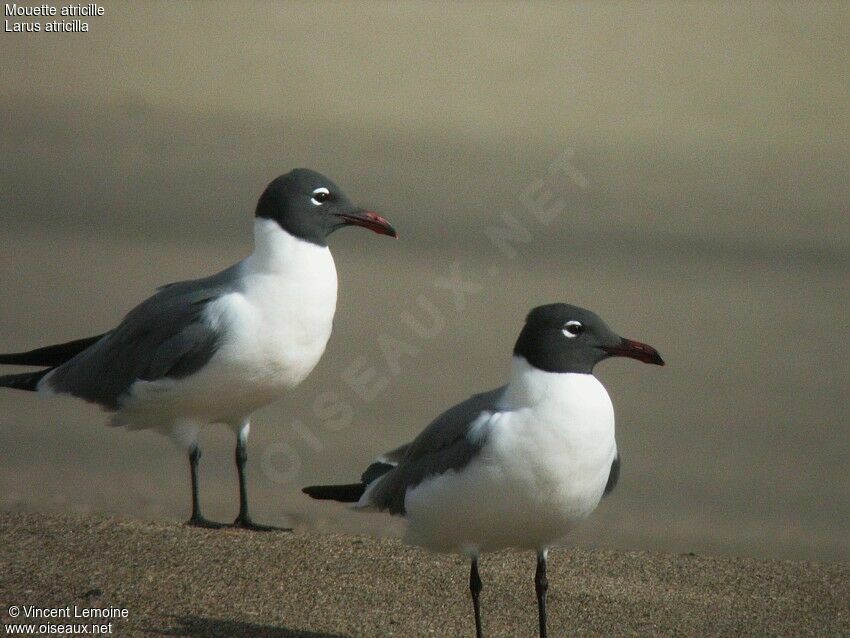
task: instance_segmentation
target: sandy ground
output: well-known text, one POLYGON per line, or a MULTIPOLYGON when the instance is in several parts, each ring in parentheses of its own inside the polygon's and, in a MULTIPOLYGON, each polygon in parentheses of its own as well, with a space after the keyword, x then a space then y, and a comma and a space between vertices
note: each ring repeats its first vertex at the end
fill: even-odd
MULTIPOLYGON (((9 624, 8 605, 50 607, 119 607, 128 609, 129 618, 114 620, 114 635, 215 637, 458 636, 473 634, 465 560, 428 554, 393 541, 333 534, 255 533, 187 529, 179 525, 100 517, 1 514, 0 521, 2 574, 0 581, 3 621, 9 624)), ((718 558, 697 555, 574 549, 553 551, 550 560, 550 631, 552 635, 666 635, 727 636, 731 635, 838 636, 850 633, 850 565, 718 558)), ((536 636, 532 555, 509 552, 486 557, 482 562, 484 627, 488 636, 536 636)))

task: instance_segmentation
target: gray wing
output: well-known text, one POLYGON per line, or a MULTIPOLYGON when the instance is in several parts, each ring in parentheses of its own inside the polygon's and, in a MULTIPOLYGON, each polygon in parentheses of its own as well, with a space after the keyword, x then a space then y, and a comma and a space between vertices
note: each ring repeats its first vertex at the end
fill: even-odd
POLYGON ((169 284, 128 313, 119 326, 104 335, 99 341, 51 372, 45 381, 49 388, 57 392, 70 394, 112 410, 118 409, 122 395, 137 381, 185 377, 200 369, 214 354, 219 344, 219 334, 202 320, 203 311, 210 302, 235 289, 236 275, 233 267, 208 278, 169 284))
POLYGON ((487 436, 470 438, 468 434, 473 423, 484 412, 496 412, 498 401, 506 388, 502 387, 491 391, 475 395, 451 408, 439 416, 411 443, 400 447, 383 456, 381 461, 398 464, 369 485, 369 504, 382 510, 387 510, 392 514, 405 514, 404 501, 407 490, 413 488, 429 476, 442 474, 450 470, 457 470, 467 465, 483 446, 487 436))
POLYGON ((612 463, 609 472, 609 476, 606 485, 604 489, 603 496, 609 495, 617 485, 620 473, 621 463, 619 452, 618 451, 612 463))
POLYGON ((393 465, 397 465, 404 457, 411 445, 411 443, 406 443, 390 451, 385 453, 379 458, 379 462, 381 462, 393 465))

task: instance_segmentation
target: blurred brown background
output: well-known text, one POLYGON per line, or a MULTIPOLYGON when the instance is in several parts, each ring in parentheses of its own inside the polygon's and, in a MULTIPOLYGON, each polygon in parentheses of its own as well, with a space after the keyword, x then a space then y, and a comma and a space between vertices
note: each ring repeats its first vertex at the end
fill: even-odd
MULTIPOLYGON (((0 352, 24 349, 103 332, 159 284, 214 272, 249 253, 252 207, 267 181, 297 165, 315 168, 334 178, 353 198, 389 217, 402 234, 398 242, 352 229, 331 239, 341 281, 336 328, 323 361, 301 389, 256 415, 251 442, 251 492, 258 521, 396 535, 398 522, 309 501, 298 490, 307 483, 351 479, 373 456, 411 437, 445 406, 504 380, 514 338, 530 306, 560 299, 596 309, 619 333, 654 344, 669 363, 663 370, 615 360, 597 368, 615 403, 623 470, 620 487, 568 542, 587 545, 825 560, 850 560, 850 440, 847 415, 850 152, 850 10, 846 3, 469 4, 108 2, 105 17, 89 18, 90 34, 1 34, 1 176, 0 352), (528 214, 519 197, 565 152, 577 177, 553 180, 566 209, 547 227, 528 214), (512 260, 496 250, 484 230, 511 213, 530 235, 512 260), (388 381, 387 389, 365 402, 342 379, 339 371, 362 360, 388 381), (421 317, 420 294, 439 307, 446 326, 431 339, 415 337, 401 317, 405 310, 421 317), (449 292, 434 285, 454 264, 481 289, 459 313, 449 292), (344 427, 317 419, 312 404, 327 389, 352 406, 352 423, 344 427), (380 335, 401 339, 417 349, 393 375, 375 343, 380 335)), ((6 510, 98 511, 182 520, 188 513, 188 470, 184 455, 163 437, 107 429, 104 416, 90 405, 0 391, 0 507, 6 510)), ((202 493, 208 515, 224 520, 236 515, 236 480, 230 431, 211 426, 203 438, 202 493)))

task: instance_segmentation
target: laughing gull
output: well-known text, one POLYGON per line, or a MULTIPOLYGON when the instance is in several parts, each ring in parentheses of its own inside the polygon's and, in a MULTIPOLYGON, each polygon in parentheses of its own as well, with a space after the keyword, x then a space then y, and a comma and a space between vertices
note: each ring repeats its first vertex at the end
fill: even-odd
POLYGON ((337 299, 337 271, 326 241, 329 235, 343 226, 358 225, 384 235, 397 236, 389 222, 375 213, 356 207, 330 179, 312 170, 296 169, 270 182, 255 208, 253 253, 240 262, 211 277, 166 285, 131 311, 116 328, 101 335, 21 353, 0 355, 0 363, 45 367, 37 372, 0 376, 0 386, 43 393, 71 395, 99 405, 112 414, 111 425, 137 429, 153 429, 172 437, 189 452, 193 509, 188 524, 201 527, 222 527, 201 516, 198 493, 199 427, 209 423, 225 423, 236 432, 236 457, 241 505, 233 526, 258 530, 273 529, 254 523, 249 515, 245 473, 250 414, 304 381, 318 362, 330 337, 337 299))
POLYGON ((393 450, 368 467, 357 484, 306 487, 303 492, 314 498, 356 503, 356 508, 385 511, 407 517, 406 541, 434 551, 460 553, 471 558, 470 582, 477 636, 482 637, 479 597, 482 585, 478 570, 479 554, 511 547, 537 551, 536 585, 540 638, 546 637, 547 549, 595 509, 603 496, 613 491, 619 475, 620 462, 615 440, 613 405, 604 387, 593 375, 594 365, 611 356, 623 356, 658 365, 665 363, 653 347, 617 336, 596 314, 575 306, 558 303, 537 307, 530 312, 514 348, 509 384, 470 398, 441 414, 411 443, 393 450))

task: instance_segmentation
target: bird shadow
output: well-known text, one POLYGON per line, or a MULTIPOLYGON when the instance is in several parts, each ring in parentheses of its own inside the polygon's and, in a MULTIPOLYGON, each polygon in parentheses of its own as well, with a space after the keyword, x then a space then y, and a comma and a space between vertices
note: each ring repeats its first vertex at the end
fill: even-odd
POLYGON ((348 638, 339 634, 308 631, 263 625, 247 622, 190 616, 172 617, 175 626, 164 629, 152 629, 153 634, 164 636, 176 636, 188 638, 230 638, 234 637, 267 638, 348 638))

